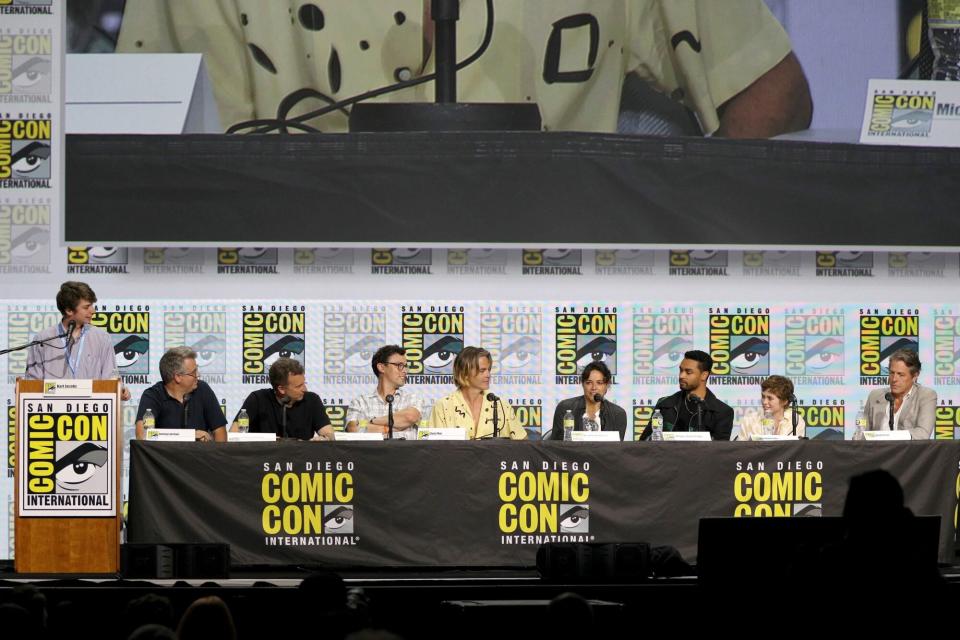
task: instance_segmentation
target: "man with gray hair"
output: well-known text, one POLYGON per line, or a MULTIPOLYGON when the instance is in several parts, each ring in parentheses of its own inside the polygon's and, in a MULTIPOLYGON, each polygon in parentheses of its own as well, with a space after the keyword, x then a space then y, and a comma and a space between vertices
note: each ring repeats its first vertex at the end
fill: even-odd
POLYGON ((143 417, 148 408, 153 411, 157 428, 174 429, 194 429, 197 441, 226 441, 226 418, 212 389, 199 378, 200 374, 196 359, 198 353, 187 347, 176 347, 168 350, 160 359, 159 367, 162 380, 144 391, 141 397, 136 420, 136 438, 142 440, 145 436, 143 417))
MULTIPOLYGON (((321 399, 317 394, 307 390, 304 367, 298 360, 291 358, 278 358, 269 368, 270 389, 260 389, 249 394, 240 410, 247 410, 250 432, 274 433, 280 438, 304 440, 334 440, 334 431, 321 399)), ((230 430, 238 431, 239 411, 230 430)))
POLYGON ((912 440, 926 440, 930 438, 935 422, 937 395, 934 390, 919 386, 917 380, 922 366, 917 351, 910 349, 899 349, 889 356, 889 388, 883 387, 870 392, 866 402, 865 413, 869 430, 890 430, 890 412, 893 411, 893 430, 909 430, 912 440))

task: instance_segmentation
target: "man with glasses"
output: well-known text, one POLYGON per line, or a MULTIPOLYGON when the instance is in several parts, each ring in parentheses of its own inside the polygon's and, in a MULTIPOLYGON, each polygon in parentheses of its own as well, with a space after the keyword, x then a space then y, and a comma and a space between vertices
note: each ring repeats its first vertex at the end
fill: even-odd
MULTIPOLYGON (((315 393, 308 391, 303 365, 297 359, 282 357, 273 362, 268 370, 271 388, 258 390, 249 394, 240 410, 247 410, 250 432, 275 433, 280 438, 303 440, 334 440, 334 431, 321 398, 315 393)), ((230 428, 234 433, 239 430, 239 411, 230 428)))
POLYGON ((142 418, 148 409, 152 410, 158 428, 173 429, 195 429, 196 441, 226 441, 226 418, 212 389, 200 379, 200 372, 196 361, 197 353, 188 347, 176 347, 170 349, 161 357, 159 365, 162 380, 143 392, 137 412, 136 427, 136 436, 140 441, 146 437, 142 418))
POLYGON ((406 381, 407 369, 407 362, 404 349, 396 345, 388 345, 380 348, 373 356, 371 363, 372 369, 377 378, 377 388, 373 393, 357 397, 351 401, 346 418, 346 431, 359 431, 360 421, 367 421, 366 432, 388 433, 388 397, 393 396, 394 439, 414 439, 416 435, 416 427, 422 416, 423 406, 420 396, 415 392, 402 388, 406 381))

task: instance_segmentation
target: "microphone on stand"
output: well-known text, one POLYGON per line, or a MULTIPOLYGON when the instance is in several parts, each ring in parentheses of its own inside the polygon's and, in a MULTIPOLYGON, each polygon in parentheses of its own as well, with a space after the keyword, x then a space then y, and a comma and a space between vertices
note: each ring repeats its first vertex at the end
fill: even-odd
POLYGON ((799 417, 797 408, 798 400, 795 394, 791 394, 789 400, 792 407, 791 417, 792 427, 792 435, 796 437, 796 432, 798 425, 799 417))
POLYGON ((891 392, 887 392, 884 397, 889 404, 889 428, 892 432, 894 429, 894 425, 895 415, 894 404, 895 400, 893 395, 891 392))
POLYGON ((500 400, 496 395, 492 393, 487 393, 486 399, 492 403, 493 403, 493 426, 494 438, 499 438, 499 431, 497 409, 496 403, 500 400))
POLYGON ((388 404, 388 413, 387 417, 388 421, 388 439, 392 440, 393 438, 394 423, 393 408, 394 396, 392 394, 385 396, 385 399, 388 404))
POLYGON ((291 404, 289 396, 286 395, 279 399, 281 406, 281 418, 282 438, 288 438, 287 431, 287 410, 291 404))
POLYGON ((702 410, 703 400, 698 396, 690 392, 686 398, 692 401, 696 408, 697 425, 697 429, 692 429, 692 424, 688 431, 702 431, 702 410))
POLYGON ((71 352, 71 348, 73 345, 73 335, 76 325, 76 321, 71 319, 68 323, 66 332, 65 361, 64 373, 66 376, 67 370, 70 366, 71 352))

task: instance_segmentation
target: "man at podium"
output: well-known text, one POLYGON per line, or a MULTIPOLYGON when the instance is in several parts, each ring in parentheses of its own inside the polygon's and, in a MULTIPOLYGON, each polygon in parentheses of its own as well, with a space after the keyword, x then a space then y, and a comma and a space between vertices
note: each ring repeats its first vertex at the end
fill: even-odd
MULTIPOLYGON (((106 332, 90 323, 96 311, 96 294, 85 282, 69 281, 62 284, 56 298, 57 307, 62 315, 61 321, 35 335, 33 341, 44 341, 29 348, 24 378, 37 380, 64 379, 91 379, 98 380, 119 379, 113 344, 106 332)), ((121 386, 121 400, 130 400, 130 392, 125 386, 121 386)))
POLYGON ((169 429, 195 429, 196 441, 226 441, 226 418, 212 389, 200 378, 200 372, 196 361, 197 353, 188 347, 176 347, 168 350, 161 358, 159 365, 162 380, 144 391, 141 397, 136 420, 136 438, 141 441, 145 436, 143 417, 148 409, 152 411, 158 428, 169 429))

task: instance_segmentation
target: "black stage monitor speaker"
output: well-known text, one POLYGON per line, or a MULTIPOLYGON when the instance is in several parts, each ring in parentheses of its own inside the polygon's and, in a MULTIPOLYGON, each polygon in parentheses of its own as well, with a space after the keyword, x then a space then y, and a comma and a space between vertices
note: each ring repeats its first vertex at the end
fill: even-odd
POLYGON ((121 574, 126 578, 157 578, 161 579, 180 578, 225 578, 229 576, 230 548, 228 544, 212 543, 170 543, 166 544, 121 544, 121 574))
POLYGON ((650 546, 646 543, 546 543, 539 548, 537 554, 537 569, 543 579, 553 581, 564 581, 579 582, 602 581, 622 582, 646 580, 650 575, 650 546))

